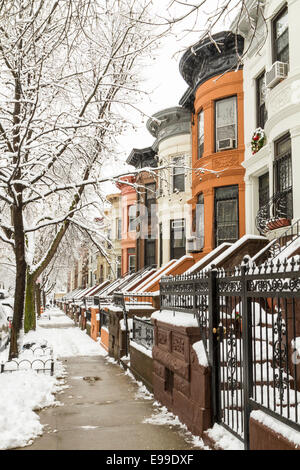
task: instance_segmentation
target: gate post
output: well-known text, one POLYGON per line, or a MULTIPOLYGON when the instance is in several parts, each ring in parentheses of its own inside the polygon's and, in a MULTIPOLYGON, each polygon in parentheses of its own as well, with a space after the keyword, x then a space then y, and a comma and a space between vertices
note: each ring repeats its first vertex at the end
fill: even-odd
POLYGON ((212 268, 209 272, 209 344, 209 351, 211 370, 211 388, 212 404, 212 415, 213 423, 221 421, 220 420, 220 362, 217 335, 213 333, 218 329, 220 319, 220 315, 217 291, 217 269, 212 266, 212 268))
POLYGON ((248 269, 247 265, 241 265, 241 273, 242 317, 242 329, 243 351, 244 396, 244 408, 243 412, 244 416, 244 440, 245 450, 249 450, 250 441, 249 440, 250 415, 251 409, 249 400, 252 393, 252 328, 251 305, 251 299, 247 295, 248 282, 245 276, 248 269))

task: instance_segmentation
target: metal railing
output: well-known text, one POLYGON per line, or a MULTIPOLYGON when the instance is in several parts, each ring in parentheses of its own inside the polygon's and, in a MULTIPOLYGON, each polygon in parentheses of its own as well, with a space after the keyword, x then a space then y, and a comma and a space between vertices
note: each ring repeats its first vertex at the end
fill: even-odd
POLYGON ((14 359, 10 361, 2 362, 0 365, 0 374, 5 373, 12 373, 17 371, 28 370, 33 370, 39 373, 49 373, 52 377, 54 373, 54 360, 52 357, 44 360, 39 358, 34 359, 31 361, 28 359, 16 360, 14 359))
POLYGON ((292 192, 290 188, 289 190, 278 192, 273 195, 270 199, 267 204, 260 208, 257 214, 255 223, 257 228, 260 233, 264 234, 276 228, 280 228, 280 224, 279 221, 285 221, 286 225, 290 224, 293 217, 292 204, 292 192))
POLYGON ((152 323, 150 319, 144 319, 133 316, 133 341, 151 351, 154 343, 154 328, 152 323))
POLYGON ((153 295, 153 293, 131 293, 126 292, 122 295, 124 295, 124 299, 125 303, 128 307, 132 307, 149 308, 153 307, 155 302, 154 300, 157 296, 153 295))
POLYGON ((218 422, 228 429, 244 442, 245 448, 249 448, 249 428, 250 414, 252 410, 260 409, 300 432, 300 259, 274 263, 271 261, 259 266, 243 264, 232 271, 213 269, 209 273, 161 279, 161 309, 186 312, 197 316, 207 354, 211 368, 212 401, 214 422, 218 422))

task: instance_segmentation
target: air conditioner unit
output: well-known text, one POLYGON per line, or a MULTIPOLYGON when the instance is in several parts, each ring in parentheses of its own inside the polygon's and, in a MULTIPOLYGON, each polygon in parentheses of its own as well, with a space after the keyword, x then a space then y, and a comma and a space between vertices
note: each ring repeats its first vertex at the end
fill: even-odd
POLYGON ((266 87, 268 88, 272 88, 282 80, 287 77, 288 71, 288 64, 282 62, 276 61, 272 66, 270 70, 266 72, 266 87))
POLYGON ((203 248, 204 242, 203 238, 192 237, 187 239, 187 252, 191 253, 192 252, 198 252, 202 250, 203 248))
POLYGON ((178 220, 173 220, 172 223, 172 228, 175 229, 183 229, 185 226, 185 221, 180 219, 178 220))
POLYGON ((217 142, 218 146, 218 150, 224 150, 233 149, 234 147, 234 139, 230 138, 225 139, 219 140, 217 142))

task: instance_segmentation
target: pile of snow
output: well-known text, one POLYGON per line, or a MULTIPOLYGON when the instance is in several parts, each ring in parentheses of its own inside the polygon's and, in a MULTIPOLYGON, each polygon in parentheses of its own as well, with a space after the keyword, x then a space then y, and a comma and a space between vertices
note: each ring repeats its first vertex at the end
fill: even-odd
POLYGON ((62 384, 55 377, 29 370, 10 373, 4 373, 0 375, 0 387, 1 391, 0 410, 0 449, 9 449, 29 445, 33 439, 42 434, 43 428, 38 416, 34 411, 41 409, 48 406, 52 406, 57 404, 54 394, 63 388, 62 384))
POLYGON ((223 450, 244 450, 244 444, 230 432, 228 431, 220 425, 216 423, 212 428, 206 431, 207 435, 223 450))
POLYGON ((197 319, 193 316, 193 314, 181 312, 177 312, 170 310, 160 310, 162 311, 157 311, 152 314, 150 318, 169 324, 177 326, 188 327, 198 327, 197 319))
MULTIPOLYGON (((40 423, 39 416, 34 412, 45 407, 59 405, 55 398, 55 393, 64 389, 65 387, 63 378, 65 374, 61 363, 55 363, 54 376, 50 376, 49 373, 39 373, 31 369, 11 372, 5 372, 0 375, 0 388, 1 392, 0 409, 0 449, 9 449, 19 447, 23 447, 32 443, 32 440, 43 433, 43 425, 40 423)), ((51 357, 40 349, 35 353, 27 349, 23 350, 21 347, 21 352, 16 362, 19 362, 25 359, 31 360, 40 358, 43 362, 51 357)), ((33 331, 23 336, 23 342, 33 344, 37 347, 43 345, 48 345, 46 340, 37 332, 33 331)), ((8 360, 3 354, 1 360, 8 360)), ((6 366, 6 368, 10 368, 10 365, 6 366)))
MULTIPOLYGON (((43 433, 43 427, 40 422, 39 417, 35 412, 45 407, 59 405, 55 398, 55 393, 61 392, 66 386, 63 379, 65 374, 62 364, 55 360, 54 376, 51 377, 49 373, 38 373, 31 369, 12 372, 7 372, 0 374, 0 388, 1 392, 0 409, 0 449, 8 449, 30 445, 35 438, 43 433)), ((35 331, 20 335, 19 346, 21 352, 16 362, 20 362, 24 359, 40 359, 45 361, 51 358, 50 348, 53 348, 53 358, 63 357, 95 355, 108 355, 105 350, 82 331, 76 328, 55 328, 55 323, 64 324, 68 318, 64 313, 55 308, 44 312, 52 317, 51 328, 40 327, 39 321, 35 331), (27 343, 32 349, 22 349, 27 343)), ((0 356, 0 361, 7 361, 8 347, 0 356)), ((48 318, 40 321, 49 322, 48 318)), ((11 365, 6 365, 7 370, 11 365)))
POLYGON ((203 444, 203 440, 199 437, 192 434, 188 429, 186 425, 182 424, 178 417, 173 414, 174 413, 169 412, 167 408, 163 406, 158 402, 154 402, 153 405, 156 409, 155 413, 149 418, 144 419, 143 423, 155 425, 162 425, 179 428, 185 440, 195 447, 198 447, 204 450, 209 450, 209 448, 203 444))
POLYGON ((196 352, 199 364, 203 366, 204 367, 208 367, 208 362, 206 354, 204 345, 202 339, 201 341, 195 342, 192 347, 194 350, 196 352))

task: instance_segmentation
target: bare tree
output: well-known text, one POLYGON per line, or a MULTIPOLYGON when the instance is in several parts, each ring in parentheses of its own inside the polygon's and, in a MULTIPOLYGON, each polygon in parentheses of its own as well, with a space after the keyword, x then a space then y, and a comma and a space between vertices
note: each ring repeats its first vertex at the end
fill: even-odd
POLYGON ((178 53, 189 48, 193 51, 193 47, 202 40, 208 37, 220 53, 221 51, 220 44, 214 39, 213 34, 221 29, 226 29, 231 28, 232 32, 236 34, 245 33, 247 37, 247 44, 242 54, 240 55, 237 47, 237 68, 241 65, 244 59, 254 42, 258 40, 258 23, 264 24, 263 41, 259 40, 259 46, 256 52, 258 53, 263 46, 267 37, 267 32, 266 19, 264 15, 265 0, 199 0, 195 1, 185 0, 165 0, 165 8, 160 8, 159 12, 156 19, 150 23, 157 27, 164 28, 164 34, 173 33, 180 39, 184 39, 185 44, 183 49, 177 51, 178 53))
POLYGON ((150 53, 154 42, 159 36, 149 24, 149 2, 130 0, 55 0, 8 0, 0 3, 0 138, 0 202, 1 208, 0 237, 14 252, 16 267, 15 300, 10 357, 18 356, 17 339, 22 323, 25 300, 25 332, 34 326, 34 286, 38 278, 50 264, 71 223, 77 223, 84 207, 93 204, 92 192, 99 184, 102 162, 112 154, 115 138, 128 126, 115 105, 135 100, 138 95, 138 70, 141 66, 141 58, 150 53), (44 247, 42 251, 36 248, 40 244, 44 247))

